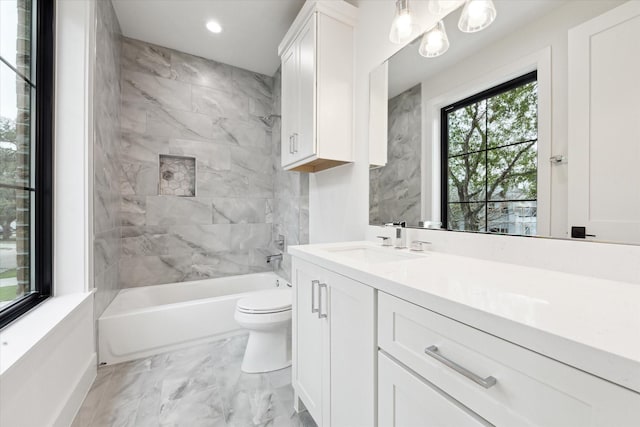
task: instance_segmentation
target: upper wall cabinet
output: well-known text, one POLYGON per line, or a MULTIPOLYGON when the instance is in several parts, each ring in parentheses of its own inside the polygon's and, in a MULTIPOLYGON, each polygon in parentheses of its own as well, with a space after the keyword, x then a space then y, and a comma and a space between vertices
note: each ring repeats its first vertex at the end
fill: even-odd
POLYGON ((356 20, 357 8, 343 1, 307 1, 279 46, 279 53, 282 63, 282 167, 286 170, 305 172, 317 172, 353 161, 353 105, 354 47, 353 32, 356 20))

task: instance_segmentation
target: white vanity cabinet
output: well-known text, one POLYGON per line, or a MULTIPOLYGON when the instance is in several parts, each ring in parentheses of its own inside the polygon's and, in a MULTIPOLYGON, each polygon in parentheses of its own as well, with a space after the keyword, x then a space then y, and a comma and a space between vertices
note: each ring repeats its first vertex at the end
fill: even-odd
POLYGON ((379 365, 379 418, 381 426, 427 426, 487 424, 501 426, 617 426, 637 426, 640 419, 640 395, 589 374, 390 295, 378 292, 378 341, 381 353, 379 365), (425 415, 430 411, 418 412, 416 400, 432 408, 436 414, 446 413, 461 422, 440 423, 426 419, 421 423, 413 424, 414 417, 425 415), (390 383, 390 374, 396 383, 390 383))
MULTIPOLYGON (((607 310, 598 312, 587 297, 591 292, 600 295, 615 285, 618 293, 631 300, 640 295, 633 284, 628 289, 621 283, 522 267, 533 283, 548 280, 552 285, 539 284, 541 290, 529 291, 509 284, 494 287, 486 280, 493 277, 495 264, 483 272, 480 260, 466 259, 465 264, 474 277, 449 269, 453 262, 460 263, 460 257, 436 253, 398 260, 398 255, 407 256, 411 254, 361 241, 292 247, 294 292, 293 321, 293 383, 296 395, 320 426, 392 427, 529 426, 560 427, 636 427, 640 425, 640 360, 636 338, 639 324, 633 311, 618 318, 610 309, 624 306, 614 297, 601 303, 607 310), (572 300, 580 288, 584 294, 580 304, 590 304, 586 311, 572 300), (609 314, 608 318, 590 319, 591 311, 609 314), (607 342, 604 331, 620 333, 607 342), (570 290, 571 301, 567 305, 564 298, 570 290), (469 302, 459 302, 469 295, 469 302)), ((501 271, 511 274, 506 264, 501 271)), ((521 278, 519 266, 515 271, 521 278)))
POLYGON ((353 161, 353 107, 354 45, 353 32, 357 8, 343 1, 307 1, 278 48, 282 64, 282 124, 281 141, 282 167, 286 170, 305 172, 316 172, 353 161))
POLYGON ((294 257, 292 271, 294 299, 293 310, 293 360, 292 381, 297 398, 303 403, 319 427, 373 426, 375 422, 375 318, 374 289, 370 287, 294 257))

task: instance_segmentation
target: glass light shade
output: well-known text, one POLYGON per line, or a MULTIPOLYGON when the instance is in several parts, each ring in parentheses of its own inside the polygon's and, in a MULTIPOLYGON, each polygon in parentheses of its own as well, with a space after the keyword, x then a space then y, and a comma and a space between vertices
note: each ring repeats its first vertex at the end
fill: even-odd
POLYGON ((424 33, 420 44, 419 51, 420 55, 429 58, 437 57, 445 53, 449 47, 449 41, 446 33, 445 26, 443 21, 439 21, 433 28, 424 33))
POLYGON ((495 20, 497 13, 492 0, 467 0, 462 11, 458 24, 460 31, 468 33, 478 32, 486 28, 495 20))
POLYGON ((412 40, 414 36, 415 29, 412 16, 409 9, 408 0, 396 0, 396 9, 389 36, 390 42, 397 44, 404 44, 412 40))

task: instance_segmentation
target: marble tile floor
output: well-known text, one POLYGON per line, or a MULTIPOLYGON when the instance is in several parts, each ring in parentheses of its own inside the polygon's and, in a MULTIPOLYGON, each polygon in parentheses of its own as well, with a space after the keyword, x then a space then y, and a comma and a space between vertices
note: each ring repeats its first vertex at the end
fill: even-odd
POLYGON ((246 374, 241 372, 240 367, 248 335, 241 335, 203 345, 196 346, 125 363, 99 367, 97 377, 71 427, 129 426, 134 427, 157 426, 231 426, 316 427, 315 423, 306 412, 298 414, 293 410, 293 390, 291 384, 291 368, 264 374, 246 374))

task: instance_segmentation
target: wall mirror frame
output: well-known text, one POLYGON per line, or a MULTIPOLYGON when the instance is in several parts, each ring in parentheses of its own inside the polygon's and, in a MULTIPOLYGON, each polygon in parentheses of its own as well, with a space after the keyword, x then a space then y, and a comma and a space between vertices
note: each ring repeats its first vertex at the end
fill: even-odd
POLYGON ((370 73, 369 145, 370 149, 370 225, 407 221, 407 226, 490 233, 640 244, 640 167, 640 131, 638 127, 640 88, 634 75, 640 75, 640 48, 635 41, 640 37, 640 1, 593 0, 561 1, 531 0, 517 3, 495 0, 498 17, 492 26, 479 33, 463 34, 456 27, 459 12, 450 13, 443 19, 450 39, 450 50, 438 58, 425 58, 418 54, 419 36, 370 73), (532 72, 537 72, 535 86, 491 96, 467 109, 447 116, 443 109, 532 72), (474 166, 441 172, 456 165, 456 155, 474 166), (462 144, 455 138, 469 136, 466 151, 456 152, 462 144), (529 95, 529 111, 535 110, 536 118, 528 117, 524 97, 529 95), (507 166, 519 151, 524 152, 507 173, 507 166), (526 152, 520 142, 530 142, 535 154, 526 152), (469 159, 481 152, 485 158, 472 163, 469 159), (475 208, 459 209, 461 203, 475 208), (508 178, 497 181, 503 171, 508 178), (477 130, 463 133, 473 125, 477 130), (536 97, 534 109, 530 100, 536 97))

